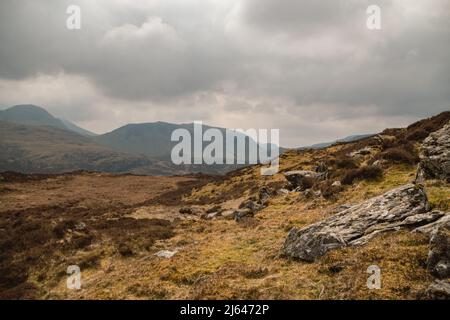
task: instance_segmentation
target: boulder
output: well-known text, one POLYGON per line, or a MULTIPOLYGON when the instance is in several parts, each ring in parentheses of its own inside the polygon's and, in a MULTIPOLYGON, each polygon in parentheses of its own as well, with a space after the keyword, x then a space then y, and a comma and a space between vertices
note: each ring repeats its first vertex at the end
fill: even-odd
POLYGON ((288 234, 283 247, 283 252, 286 256, 311 262, 331 250, 352 245, 363 245, 379 233, 406 228, 413 228, 425 223, 433 222, 433 219, 438 219, 443 216, 437 215, 422 215, 430 210, 426 194, 422 187, 413 184, 409 184, 390 191, 380 196, 372 198, 362 203, 355 205, 336 214, 325 220, 301 229, 293 228, 288 234))
POLYGON ((258 203, 262 205, 266 205, 269 199, 277 194, 276 193, 276 192, 270 188, 266 186, 262 186, 258 193, 258 203))
POLYGON ((426 295, 429 299, 438 300, 446 300, 450 299, 450 282, 447 280, 435 280, 428 288, 426 291, 426 295))
POLYGON ((450 121, 442 128, 430 134, 424 141, 421 147, 419 168, 418 173, 418 179, 440 179, 450 181, 450 121))
POLYGON ((432 232, 430 240, 430 247, 428 255, 427 263, 427 267, 430 273, 435 277, 442 279, 450 277, 450 223, 445 225, 441 225, 432 232))
POLYGON ((254 212, 250 209, 247 208, 245 209, 238 210, 234 212, 234 219, 237 223, 238 222, 244 219, 249 217, 253 217, 254 216, 254 212))
POLYGON ((430 235, 434 231, 438 228, 444 225, 450 225, 450 213, 445 213, 441 211, 433 211, 429 214, 436 214, 441 215, 439 219, 431 223, 418 227, 417 228, 412 231, 414 232, 418 232, 430 235))
POLYGON ((290 184, 291 190, 303 191, 311 188, 313 184, 317 181, 326 179, 326 173, 318 173, 313 171, 301 170, 295 171, 290 171, 283 174, 290 184))

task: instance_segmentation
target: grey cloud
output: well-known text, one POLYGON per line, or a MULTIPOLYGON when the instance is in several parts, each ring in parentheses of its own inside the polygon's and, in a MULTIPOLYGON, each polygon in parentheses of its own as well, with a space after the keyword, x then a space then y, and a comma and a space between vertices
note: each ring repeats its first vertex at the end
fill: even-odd
POLYGON ((365 28, 366 8, 373 1, 347 0, 300 1, 292 0, 248 0, 223 2, 194 0, 152 1, 26 0, 3 0, 0 5, 0 79, 31 83, 31 78, 62 73, 85 79, 93 88, 73 89, 84 97, 63 99, 63 93, 53 94, 57 99, 51 102, 52 92, 43 100, 62 113, 91 123, 105 111, 105 105, 112 104, 117 112, 124 109, 142 114, 147 110, 154 116, 166 116, 167 108, 183 112, 171 118, 178 120, 182 117, 188 121, 200 117, 222 125, 241 119, 250 126, 256 122, 285 128, 290 141, 296 140, 289 118, 318 114, 317 121, 326 120, 333 127, 308 129, 306 123, 303 130, 308 137, 329 136, 345 133, 339 125, 351 131, 347 124, 355 124, 354 119, 417 118, 450 109, 450 42, 450 4, 447 0, 413 1, 376 1, 382 8, 382 31, 371 32, 365 28), (71 32, 65 29, 65 8, 74 3, 82 7, 82 31, 71 32), (82 112, 73 111, 78 106, 82 112))

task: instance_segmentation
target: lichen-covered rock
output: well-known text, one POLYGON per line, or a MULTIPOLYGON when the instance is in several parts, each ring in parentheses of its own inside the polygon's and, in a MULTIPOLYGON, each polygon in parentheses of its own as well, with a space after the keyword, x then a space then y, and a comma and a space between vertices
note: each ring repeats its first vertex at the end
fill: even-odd
POLYGON ((437 280, 431 284, 428 288, 426 292, 426 296, 430 299, 437 300, 449 300, 450 298, 450 282, 445 280, 437 280))
POLYGON ((406 228, 413 228, 425 223, 430 223, 443 216, 435 214, 436 215, 423 214, 429 211, 429 206, 426 194, 422 187, 413 184, 409 184, 388 192, 383 195, 373 198, 344 210, 321 222, 316 223, 301 229, 293 228, 288 234, 283 247, 283 253, 287 256, 307 261, 312 261, 331 250, 350 245, 362 245, 379 233, 406 228))
POLYGON ((427 267, 430 273, 437 278, 442 279, 450 277, 450 224, 442 225, 434 230, 431 235, 430 242, 430 247, 428 255, 427 263, 427 267))
POLYGON ((442 128, 430 134, 424 141, 421 147, 420 160, 418 175, 419 179, 423 178, 440 179, 450 181, 450 121, 442 128))
POLYGON ((419 232, 425 234, 431 235, 436 229, 444 225, 450 225, 450 214, 449 212, 445 213, 441 211, 436 211, 436 210, 429 213, 427 214, 432 215, 438 215, 441 217, 431 223, 425 224, 413 230, 413 232, 419 232))

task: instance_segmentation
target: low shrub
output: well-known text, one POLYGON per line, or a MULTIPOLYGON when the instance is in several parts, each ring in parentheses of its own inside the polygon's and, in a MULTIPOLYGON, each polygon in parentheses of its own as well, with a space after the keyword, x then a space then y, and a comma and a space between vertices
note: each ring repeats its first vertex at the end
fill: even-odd
POLYGON ((386 150, 381 153, 381 158, 391 162, 411 164, 412 165, 417 163, 419 159, 417 155, 410 151, 408 147, 405 145, 406 146, 390 148, 386 150))
POLYGON ((406 139, 410 141, 421 141, 425 139, 429 135, 431 131, 428 131, 421 128, 419 128, 417 129, 412 131, 407 134, 406 139))
POLYGON ((346 185, 350 185, 356 180, 374 180, 381 177, 383 173, 382 169, 378 167, 369 165, 356 169, 351 169, 347 170, 343 177, 341 181, 342 184, 346 185))
POLYGON ((358 168, 358 166, 357 162, 353 159, 349 157, 344 157, 340 158, 337 158, 335 162, 335 164, 336 168, 341 169, 353 169, 358 168))

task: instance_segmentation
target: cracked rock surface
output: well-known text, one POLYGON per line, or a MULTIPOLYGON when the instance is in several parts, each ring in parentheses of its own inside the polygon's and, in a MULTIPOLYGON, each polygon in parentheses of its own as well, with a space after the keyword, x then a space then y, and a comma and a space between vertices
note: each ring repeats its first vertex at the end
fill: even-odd
POLYGON ((379 233, 398 230, 403 228, 412 229, 435 222, 443 217, 445 213, 437 211, 430 211, 426 193, 420 185, 409 184, 387 192, 380 196, 372 198, 342 211, 322 221, 301 229, 293 228, 289 233, 286 239, 282 250, 286 256, 310 262, 323 255, 328 251, 346 246, 363 245, 379 233))
POLYGON ((419 171, 419 177, 445 180, 450 181, 450 121, 442 128, 430 134, 424 141, 421 148, 419 171))

